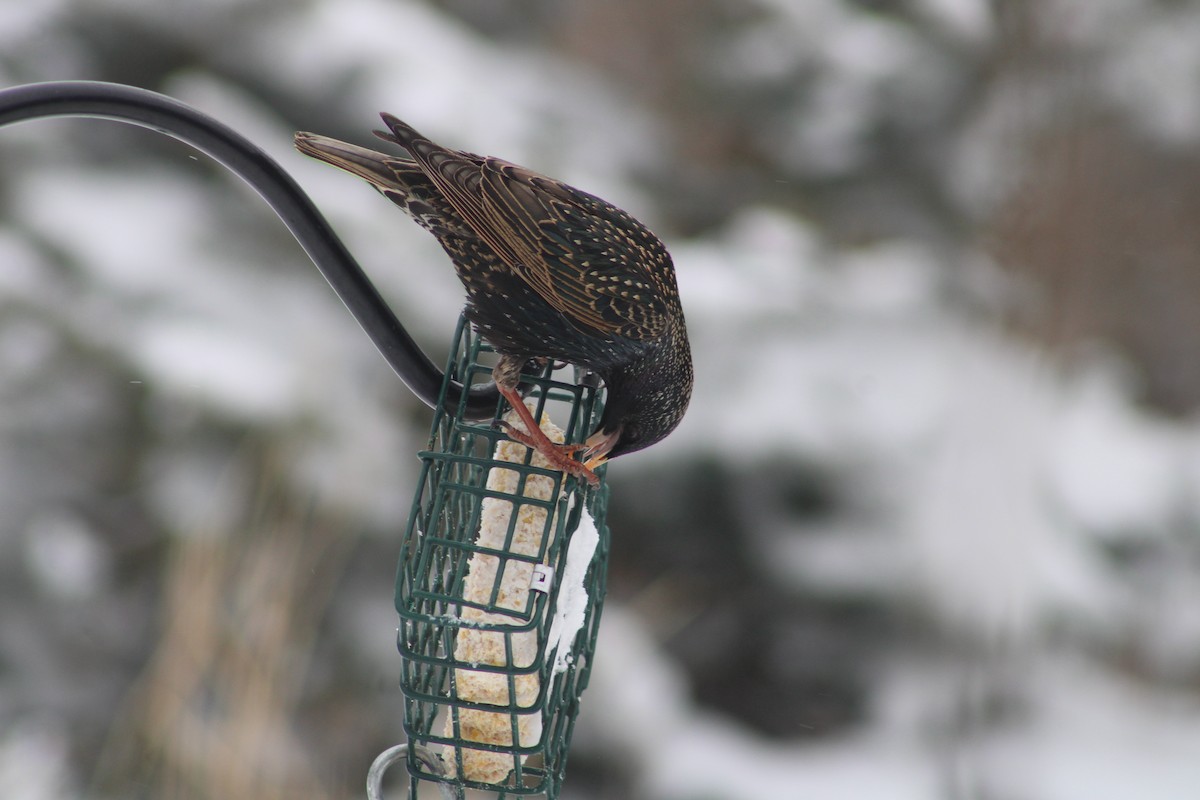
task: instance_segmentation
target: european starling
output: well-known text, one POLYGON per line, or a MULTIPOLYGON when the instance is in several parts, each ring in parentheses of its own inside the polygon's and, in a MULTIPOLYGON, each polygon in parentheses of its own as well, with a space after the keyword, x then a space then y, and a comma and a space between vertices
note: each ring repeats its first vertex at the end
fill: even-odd
POLYGON ((676 428, 689 403, 693 382, 691 355, 672 261, 661 241, 642 224, 603 199, 504 160, 440 147, 391 115, 382 115, 390 132, 375 131, 376 136, 405 148, 412 158, 389 155, 312 133, 296 133, 295 145, 302 152, 365 179, 437 238, 451 259, 467 292, 466 315, 482 337, 502 355, 492 374, 501 393, 523 419, 529 434, 508 427, 508 435, 544 453, 558 468, 598 484, 594 469, 609 459, 650 446, 676 428), (591 369, 603 379, 607 390, 606 406, 597 430, 581 445, 556 445, 544 436, 517 392, 520 370, 532 359, 552 359, 591 369), (583 462, 572 458, 581 449, 583 462))

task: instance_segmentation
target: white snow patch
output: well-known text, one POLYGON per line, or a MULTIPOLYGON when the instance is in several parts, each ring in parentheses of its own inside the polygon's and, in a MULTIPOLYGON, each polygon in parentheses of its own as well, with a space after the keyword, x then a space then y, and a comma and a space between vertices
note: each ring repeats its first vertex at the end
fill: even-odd
POLYGON ((1185 441, 1178 426, 1139 414, 1114 382, 1098 374, 1084 379, 1062 415, 1051 441, 1050 489, 1072 521, 1085 530, 1101 535, 1152 535, 1170 530, 1170 518, 1179 511, 1185 495, 1184 478, 1185 441))
POLYGON ((1029 723, 981 740, 978 750, 981 757, 978 765, 998 796, 1022 795, 1037 800, 1126 800, 1135 796, 1160 800, 1189 800, 1200 785, 1200 759, 1196 758, 1196 743, 1200 741, 1200 704, 1189 694, 1163 695, 1077 660, 1058 660, 1027 675, 1033 718, 1029 723))
POLYGON ((771 209, 756 208, 744 211, 730 224, 717 241, 681 242, 672 247, 680 292, 689 319, 712 325, 727 325, 732 321, 752 316, 760 319, 775 314, 796 314, 810 301, 817 287, 815 270, 820 261, 818 238, 801 220, 771 209))
POLYGON ((45 167, 17 176, 22 203, 14 208, 16 215, 42 235, 68 250, 80 267, 95 277, 106 291, 146 293, 170 291, 187 282, 198 266, 195 257, 209 213, 204 196, 178 174, 146 169, 133 174, 128 171, 108 171, 45 167))
POLYGON ((61 725, 49 721, 19 720, 0 736, 0 797, 24 800, 58 800, 62 798, 76 796, 77 788, 72 786, 70 760, 70 743, 66 732, 61 725))
POLYGON ((886 314, 912 316, 923 308, 932 309, 938 299, 940 276, 938 259, 924 247, 910 241, 892 240, 849 251, 837 258, 831 269, 830 285, 826 291, 829 301, 852 313, 879 315, 886 314))
POLYGON ((1200 15, 1195 7, 1185 4, 1179 8, 1162 14, 1131 30, 1126 29, 1115 39, 1116 55, 1105 62, 1102 77, 1104 89, 1110 98, 1127 110, 1127 119, 1163 141, 1176 145, 1194 145, 1200 138, 1200 48, 1196 47, 1200 31, 1200 15))
POLYGON ((146 373, 154 376, 155 382, 177 393, 201 397, 205 403, 234 416, 265 422, 278 419, 293 411, 301 381, 293 362, 250 336, 218 327, 215 321, 187 319, 156 320, 145 325, 133 345, 133 356, 146 373))
POLYGON ((909 488, 896 490, 897 496, 911 493, 906 530, 913 560, 911 576, 945 621, 966 631, 1024 639, 1040 629, 1050 611, 1069 607, 1086 615, 1100 615, 1114 599, 1095 559, 1099 557, 1081 541, 1064 537, 1044 497, 1048 441, 1052 440, 1062 401, 1052 377, 1036 356, 1013 345, 962 331, 946 344, 947 390, 939 427, 924 446, 911 453, 910 468, 894 474, 909 488))
POLYGON ((101 542, 96 531, 81 518, 65 511, 49 511, 33 518, 25 534, 26 560, 30 572, 47 592, 57 597, 70 600, 92 597, 104 587, 111 569, 109 551, 101 542))
POLYGON ((917 0, 915 5, 942 28, 959 38, 977 44, 981 44, 992 36, 995 27, 992 6, 987 0, 917 0))
POLYGON ((554 674, 563 672, 569 667, 572 646, 585 621, 589 598, 585 582, 586 574, 592 562, 599 540, 599 533, 594 519, 587 510, 583 508, 578 526, 571 538, 564 567, 557 579, 560 587, 546 644, 546 653, 553 654, 554 674))

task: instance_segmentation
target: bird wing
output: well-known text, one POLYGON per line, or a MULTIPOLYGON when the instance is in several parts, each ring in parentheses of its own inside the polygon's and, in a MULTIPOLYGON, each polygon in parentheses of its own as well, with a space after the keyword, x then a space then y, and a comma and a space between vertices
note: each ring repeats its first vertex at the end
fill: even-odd
POLYGON ((575 320, 603 332, 635 339, 653 339, 664 332, 669 313, 665 299, 672 294, 653 276, 671 273, 669 258, 661 242, 642 225, 607 202, 525 168, 490 157, 482 164, 480 185, 481 203, 489 225, 518 258, 511 266, 552 306, 575 320))
POLYGON ((668 256, 660 241, 635 219, 604 201, 530 170, 499 159, 484 157, 440 147, 391 115, 383 115, 393 135, 378 134, 405 147, 460 216, 515 274, 533 288, 548 304, 578 324, 605 334, 640 340, 653 339, 665 333, 671 313, 668 297, 677 297, 668 256))

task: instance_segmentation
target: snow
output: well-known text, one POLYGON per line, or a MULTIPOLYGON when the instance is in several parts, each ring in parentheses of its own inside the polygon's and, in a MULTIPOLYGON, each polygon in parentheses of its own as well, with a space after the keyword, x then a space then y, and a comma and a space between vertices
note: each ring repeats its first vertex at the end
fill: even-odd
POLYGON ((1129 115, 1146 132, 1178 147, 1194 146, 1200 138, 1200 54, 1194 44, 1200 33, 1200 15, 1195 8, 1184 4, 1175 10, 1124 33, 1119 42, 1119 54, 1105 70, 1102 79, 1108 97, 1129 111, 1129 115))
POLYGON ((1095 375, 1076 389, 1054 432, 1049 474, 1050 486, 1065 512, 1085 530, 1101 535, 1162 535, 1171 529, 1172 517, 1185 502, 1187 476, 1184 461, 1189 443, 1176 425, 1130 413, 1131 399, 1111 376, 1095 375))
POLYGON ((0 734, 0 795, 21 800, 56 800, 71 796, 75 790, 70 781, 68 759, 69 742, 63 726, 46 720, 22 722, 0 734))
POLYGON ((38 578, 43 589, 53 595, 66 599, 85 599, 95 596, 109 581, 111 569, 111 559, 95 531, 81 518, 62 512, 49 512, 33 520, 27 535, 28 548, 26 558, 32 574, 38 578))
POLYGON ((14 4, 4 4, 0 9, 0 30, 5 31, 5 38, 16 41, 43 32, 58 14, 69 4, 69 0, 38 0, 34 2, 14 4))
POLYGON ((155 510, 174 530, 185 536, 215 536, 218 531, 235 530, 238 523, 238 510, 245 505, 250 476, 216 449, 197 446, 186 450, 181 446, 178 451, 151 461, 144 477, 147 499, 155 510))
POLYGON ((944 29, 968 42, 977 44, 985 40, 993 33, 994 23, 992 8, 986 0, 917 0, 916 7, 929 16, 944 29))
POLYGON ((1107 600, 1102 573, 1082 543, 1065 538, 1043 497, 1047 456, 1046 447, 1058 425, 1059 403, 1057 389, 1035 355, 989 337, 962 331, 947 341, 943 402, 938 425, 903 475, 904 491, 910 495, 906 525, 914 587, 949 624, 987 636, 999 634, 1023 640, 1035 636, 1046 618, 1062 604, 1069 604, 1085 615, 1103 613, 1107 600))
POLYGON ((19 295, 27 297, 34 293, 39 281, 41 263, 33 249, 17 235, 0 227, 0 258, 6 266, 0 273, 0 290, 7 296, 19 295))
POLYGON ((209 324, 179 320, 163 320, 144 329, 138 337, 134 357, 140 368, 161 378, 164 387, 186 395, 193 395, 223 411, 253 418, 269 419, 288 409, 297 393, 299 377, 287 369, 287 362, 268 350, 258 346, 242 332, 216 330, 209 324))
POLYGON ((710 325, 754 315, 761 318, 795 313, 805 307, 820 277, 813 267, 819 262, 818 239, 803 223, 772 209, 750 208, 739 214, 716 242, 684 243, 672 249, 677 268, 680 294, 686 304, 688 319, 710 325))
POLYGON ((16 210, 17 221, 68 248, 79 264, 107 289, 131 292, 170 292, 184 282, 188 285, 209 288, 197 271, 204 266, 191 259, 178 259, 172 267, 163 268, 163 255, 184 248, 194 252, 211 214, 203 200, 174 173, 141 174, 131 175, 126 170, 90 171, 81 175, 77 169, 41 169, 21 175, 17 191, 24 200, 16 210))
POLYGON ((1173 700, 1146 697, 1138 687, 1078 663, 1066 663, 1049 667, 1034 683, 1039 714, 1031 732, 1018 736, 1000 736, 990 747, 1006 769, 994 770, 997 775, 1008 773, 1009 790, 1035 785, 1046 800, 1114 800, 1138 796, 1181 799, 1190 796, 1200 781, 1200 761, 1194 758, 1194 744, 1200 735, 1200 708, 1185 696, 1173 700))
POLYGON ((560 588, 554 608, 554 614, 544 647, 548 658, 553 658, 553 674, 563 673, 568 667, 572 648, 579 631, 583 628, 589 603, 589 597, 586 585, 587 572, 592 563, 599 540, 599 533, 594 519, 588 510, 582 509, 578 526, 571 537, 564 568, 558 578, 560 588))

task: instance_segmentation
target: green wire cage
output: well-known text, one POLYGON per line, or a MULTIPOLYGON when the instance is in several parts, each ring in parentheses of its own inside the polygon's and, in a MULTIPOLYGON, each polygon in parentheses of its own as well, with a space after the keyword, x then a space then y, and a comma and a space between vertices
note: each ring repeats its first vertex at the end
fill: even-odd
MULTIPOLYGON (((563 778, 570 739, 592 663, 605 588, 608 540, 605 518, 608 490, 600 468, 601 486, 595 487, 538 463, 541 457, 507 438, 500 427, 502 403, 492 420, 475 422, 439 408, 435 413, 428 448, 420 453, 423 465, 402 546, 395 589, 398 629, 410 798, 418 798, 422 785, 438 784, 443 797, 463 797, 466 789, 486 790, 498 798, 557 797, 563 778)), ((527 403, 549 436, 578 444, 596 427, 603 407, 603 392, 595 375, 549 363, 522 377, 527 403)), ((460 319, 446 375, 467 385, 488 380, 497 356, 460 319)))

